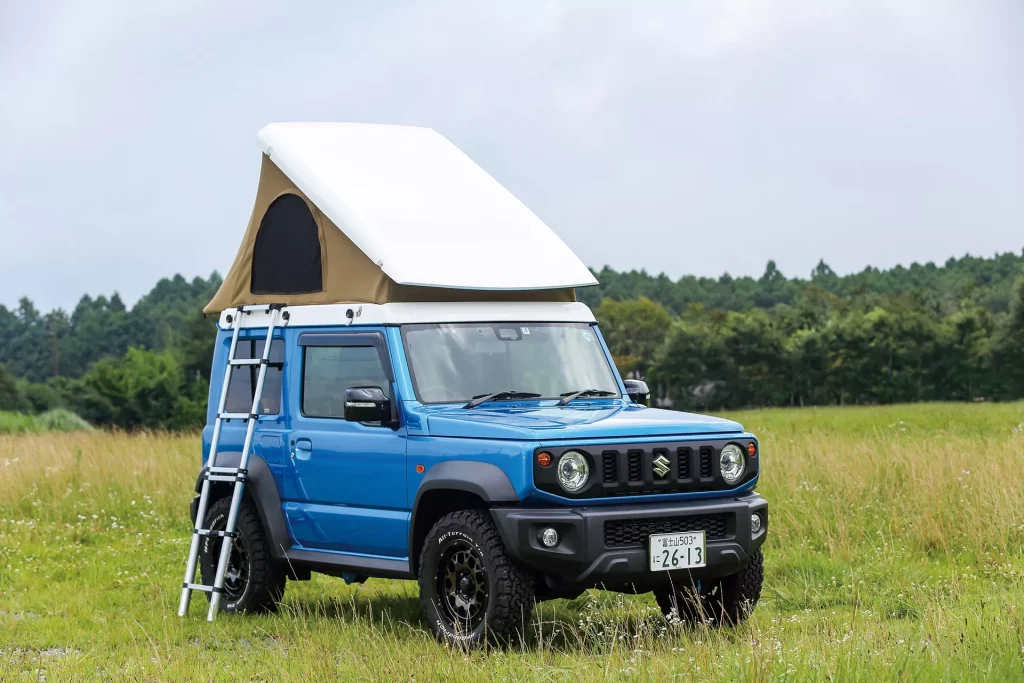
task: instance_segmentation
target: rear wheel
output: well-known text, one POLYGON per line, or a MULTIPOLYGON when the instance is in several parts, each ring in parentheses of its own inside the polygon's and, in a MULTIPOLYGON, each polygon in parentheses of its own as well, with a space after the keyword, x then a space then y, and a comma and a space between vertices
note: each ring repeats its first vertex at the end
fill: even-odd
POLYGON ((423 613, 432 631, 441 640, 470 648, 486 642, 505 643, 525 638, 527 625, 534 601, 533 578, 510 561, 495 526, 485 514, 475 510, 464 510, 446 514, 433 527, 426 537, 421 555, 419 580, 423 613))
POLYGON ((759 548, 751 557, 747 565, 740 571, 712 582, 701 582, 684 586, 679 585, 657 589, 654 592, 658 605, 669 621, 683 625, 706 623, 711 625, 738 624, 751 614, 760 597, 763 583, 763 554, 759 548))
MULTIPOLYGON (((283 567, 272 558, 271 550, 255 507, 248 499, 243 499, 238 515, 236 527, 237 536, 233 539, 205 536, 200 548, 200 566, 203 584, 213 585, 222 543, 230 542, 232 546, 226 571, 220 609, 229 612, 258 612, 275 611, 283 596, 286 582, 286 573, 283 567)), ((220 498, 211 505, 206 517, 206 528, 214 530, 224 530, 230 508, 231 498, 220 498)))

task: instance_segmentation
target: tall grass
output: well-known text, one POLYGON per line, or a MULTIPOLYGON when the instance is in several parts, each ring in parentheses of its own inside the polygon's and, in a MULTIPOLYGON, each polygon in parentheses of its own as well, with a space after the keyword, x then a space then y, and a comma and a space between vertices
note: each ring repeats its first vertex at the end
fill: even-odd
POLYGON ((83 433, 0 436, 0 681, 45 675, 49 680, 595 680, 1024 680, 1024 493, 1020 457, 1024 447, 1024 405, 1013 404, 758 411, 732 415, 761 437, 763 474, 759 488, 770 504, 764 597, 750 622, 725 631, 672 629, 657 615, 651 596, 624 596, 593 591, 576 600, 541 603, 529 642, 509 650, 467 654, 435 644, 420 622, 415 583, 373 580, 360 587, 324 577, 289 585, 281 613, 268 616, 225 616, 208 625, 198 603, 184 621, 174 615, 189 534, 186 511, 199 463, 199 438, 194 435, 83 433))

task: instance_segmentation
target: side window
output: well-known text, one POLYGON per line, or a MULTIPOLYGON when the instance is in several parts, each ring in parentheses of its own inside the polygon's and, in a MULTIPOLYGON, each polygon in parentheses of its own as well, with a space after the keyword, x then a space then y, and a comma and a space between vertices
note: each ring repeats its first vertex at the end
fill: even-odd
MULTIPOLYGON (((259 411, 263 415, 275 415, 280 413, 284 354, 284 341, 276 338, 272 343, 259 411)), ((225 411, 233 413, 248 413, 252 406, 259 369, 258 365, 232 367, 230 376, 225 411)), ((261 358, 266 341, 239 339, 236 348, 236 358, 261 358)))
POLYGON ((386 375, 376 348, 371 346, 306 346, 304 350, 304 358, 302 384, 302 414, 311 417, 343 418, 344 414, 344 393, 347 388, 358 386, 376 386, 381 388, 386 396, 390 397, 390 383, 386 375))

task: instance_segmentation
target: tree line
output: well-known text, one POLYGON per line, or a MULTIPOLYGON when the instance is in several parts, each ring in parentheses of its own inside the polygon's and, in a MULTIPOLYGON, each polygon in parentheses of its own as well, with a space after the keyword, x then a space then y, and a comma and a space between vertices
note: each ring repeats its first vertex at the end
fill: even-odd
MULTIPOLYGON (((1024 398, 1024 254, 1001 254, 989 259, 971 257, 886 270, 872 269, 839 277, 822 261, 806 279, 785 277, 771 261, 761 277, 679 278, 603 269, 595 273, 601 285, 579 290, 579 298, 593 307, 621 373, 647 379, 657 400, 677 408, 703 410, 768 406, 865 404, 939 400, 1010 400, 1024 398)), ((0 410, 39 412, 56 407, 69 408, 94 424, 133 428, 184 428, 203 424, 216 323, 200 313, 222 281, 215 273, 208 278, 164 278, 129 310, 118 296, 83 297, 70 315, 59 309, 43 314, 26 297, 12 310, 0 305, 0 410)))
POLYGON ((182 429, 196 427, 204 422, 216 320, 203 317, 202 308, 221 285, 221 277, 215 273, 208 278, 195 278, 191 282, 180 276, 161 280, 129 310, 116 293, 111 298, 83 296, 70 315, 60 308, 41 314, 27 297, 12 310, 0 305, 0 409, 37 414, 55 408, 68 408, 93 424, 131 429, 142 428, 182 429))

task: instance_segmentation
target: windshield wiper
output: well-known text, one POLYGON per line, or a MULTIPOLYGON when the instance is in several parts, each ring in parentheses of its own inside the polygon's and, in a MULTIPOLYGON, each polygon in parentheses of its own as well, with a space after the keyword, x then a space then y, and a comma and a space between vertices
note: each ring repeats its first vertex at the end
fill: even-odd
POLYGON ((538 393, 525 392, 513 390, 502 391, 474 396, 463 408, 470 409, 474 408, 485 402, 496 400, 515 399, 536 398, 542 395, 538 393))
POLYGON ((594 389, 585 389, 580 391, 567 392, 559 395, 563 398, 555 405, 562 406, 566 405, 575 399, 582 396, 612 396, 617 394, 613 391, 594 389))

